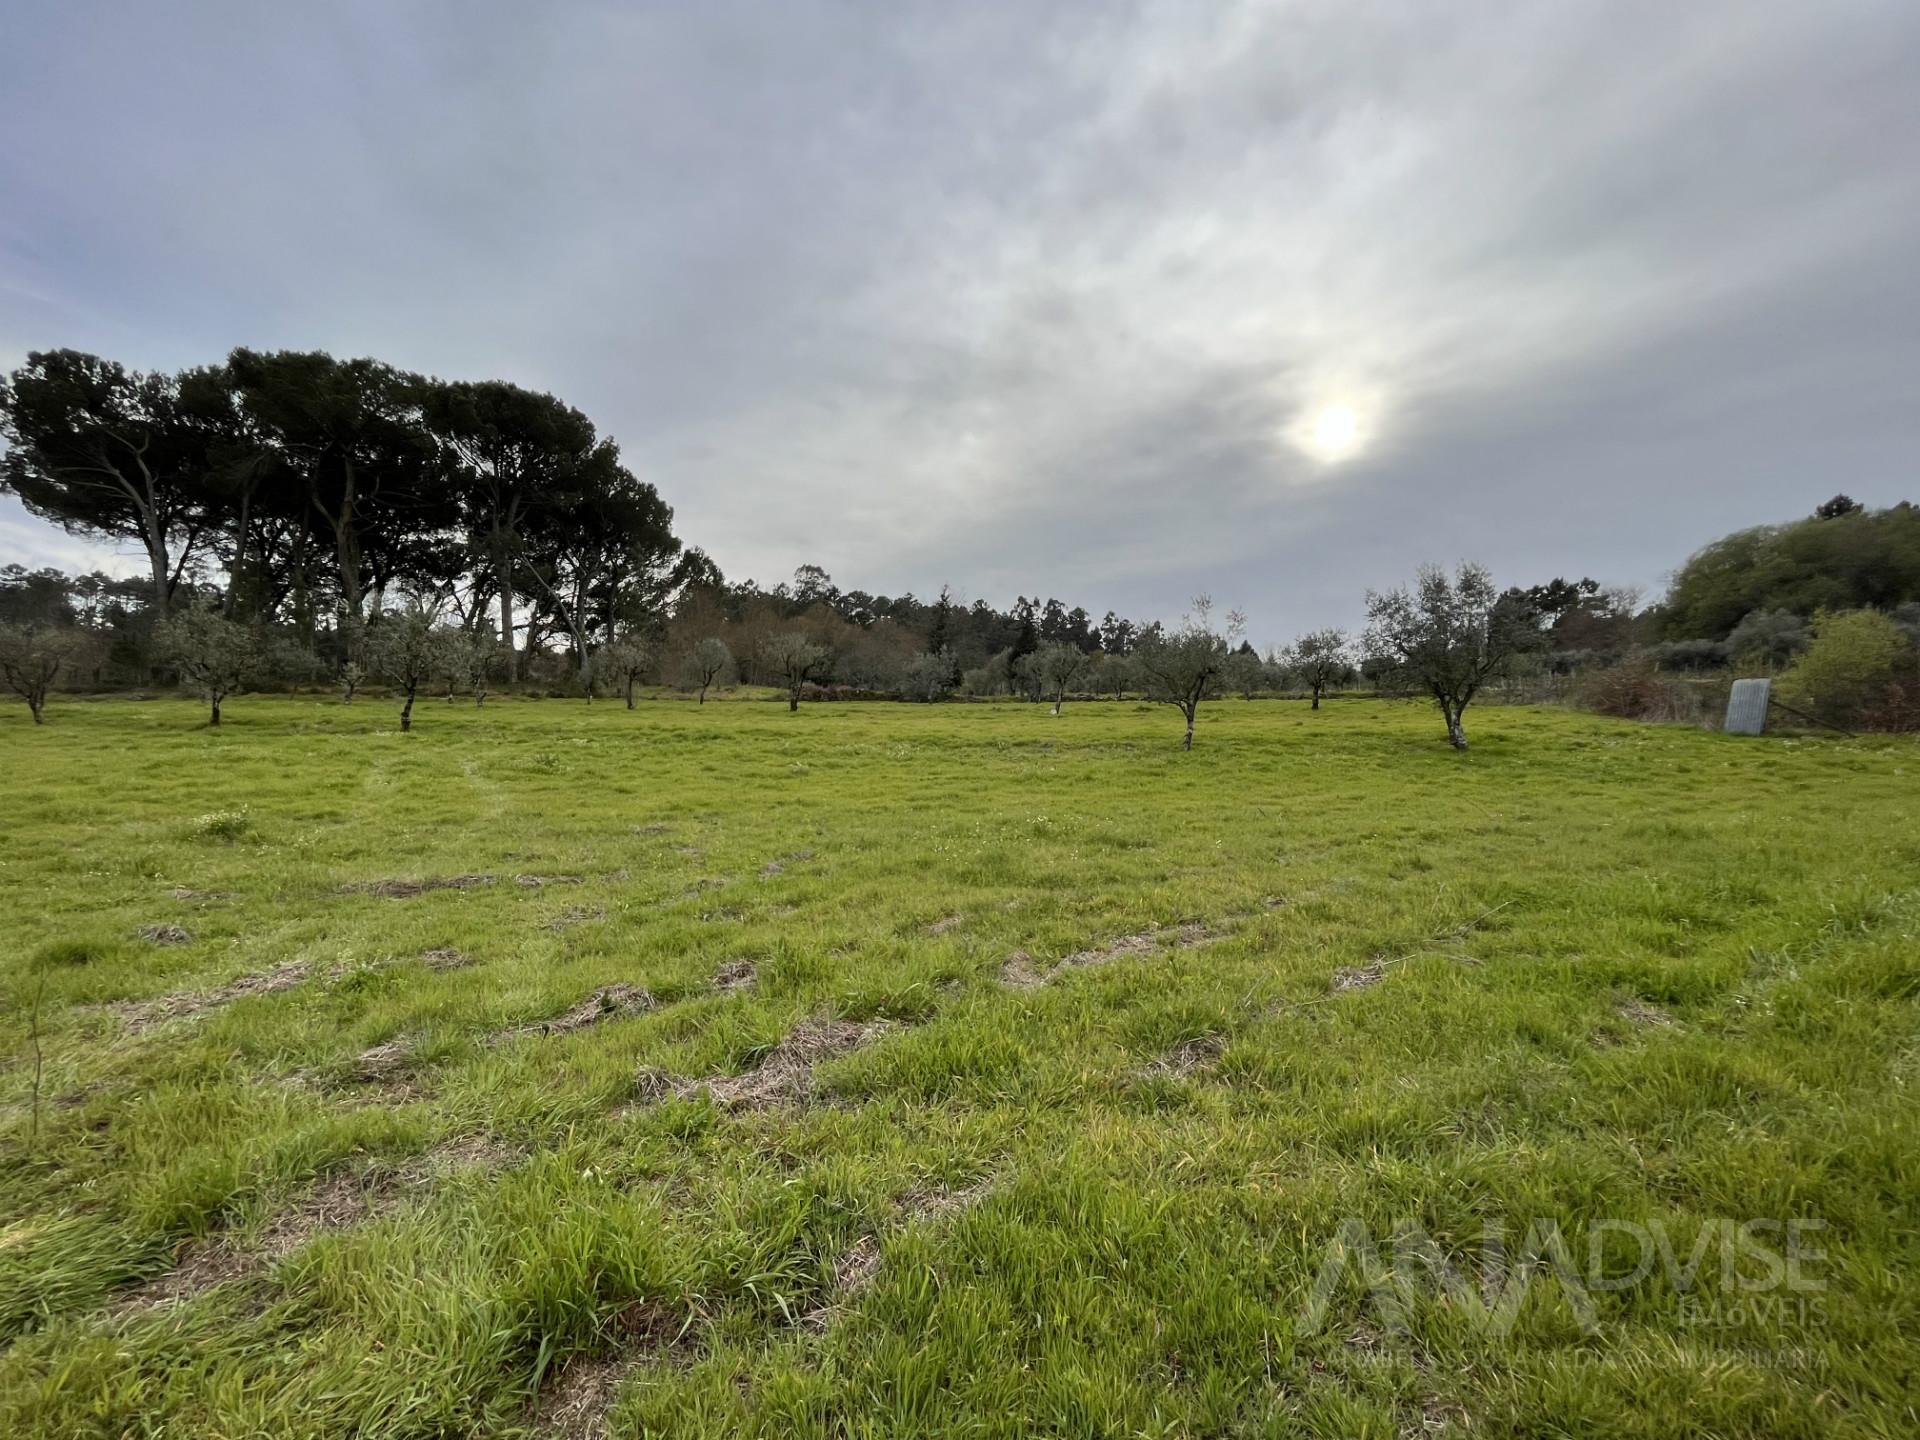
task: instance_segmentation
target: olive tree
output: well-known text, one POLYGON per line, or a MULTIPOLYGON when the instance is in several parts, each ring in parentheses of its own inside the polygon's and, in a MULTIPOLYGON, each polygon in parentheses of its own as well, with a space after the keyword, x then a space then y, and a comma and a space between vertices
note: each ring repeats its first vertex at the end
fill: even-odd
POLYGON ((39 624, 19 625, 0 625, 0 680, 27 703, 34 725, 43 723, 43 711, 47 694, 61 670, 71 665, 80 647, 80 637, 72 631, 39 624))
POLYGON ((1443 714, 1449 743, 1457 750, 1468 749, 1462 714, 1484 684, 1509 672, 1515 661, 1541 644, 1537 613, 1521 594, 1498 595, 1485 567, 1463 562, 1451 578, 1441 566, 1422 566, 1413 587, 1366 594, 1369 623, 1364 642, 1369 654, 1410 688, 1429 693, 1443 714))
POLYGON ((489 693, 491 679, 496 665, 505 659, 506 650, 487 629, 483 628, 466 635, 457 652, 465 668, 466 679, 477 709, 482 707, 489 693))
POLYGON ((652 647, 637 637, 629 636, 602 646, 596 654, 595 663, 598 672, 607 677, 610 684, 622 690, 627 710, 635 709, 635 686, 651 666, 654 658, 652 647))
POLYGON ((1203 699, 1218 697, 1231 646, 1230 639, 1244 625, 1240 614, 1230 611, 1226 636, 1212 629, 1210 598, 1200 595, 1178 628, 1170 631, 1156 625, 1141 636, 1130 656, 1133 679, 1150 701, 1174 705, 1185 718, 1184 750, 1191 750, 1198 706, 1203 699))
POLYGON ((683 661, 683 671, 688 681, 698 687, 698 703, 703 704, 709 688, 733 667, 733 657, 727 644, 718 637, 706 637, 696 642, 683 661))
POLYGON ((797 711, 801 687, 823 668, 830 657, 830 652, 796 632, 783 632, 769 637, 761 647, 761 658, 770 670, 781 679, 788 692, 790 713, 797 711))
POLYGON ((1271 674, 1269 666, 1248 646, 1244 644, 1227 655, 1223 680, 1248 701, 1253 700, 1260 689, 1269 681, 1271 674))
POLYGON ((949 653, 942 651, 921 653, 908 662, 899 682, 899 692, 903 699, 925 703, 936 701, 950 689, 953 676, 953 663, 949 653))
POLYGON ((1032 658, 1033 672, 1052 701, 1051 714, 1057 716, 1061 713, 1065 692, 1088 670, 1089 657, 1072 644, 1050 643, 1041 647, 1032 658))
POLYGON ((1349 637, 1343 629, 1329 628, 1302 635, 1281 655, 1281 662, 1311 694, 1311 709, 1319 710, 1322 695, 1328 688, 1348 682, 1355 673, 1349 637))
POLYGON ((365 629, 366 649, 371 666, 403 694, 400 731, 410 732, 414 703, 419 687, 445 668, 448 654, 465 640, 461 632, 437 624, 434 611, 424 606, 413 605, 397 611, 381 613, 365 629))
POLYGON ((260 657, 259 639, 251 627, 226 618, 213 604, 198 600, 167 618, 157 629, 162 651, 182 679, 208 702, 210 709, 209 726, 221 725, 223 700, 240 688, 258 666, 260 657))

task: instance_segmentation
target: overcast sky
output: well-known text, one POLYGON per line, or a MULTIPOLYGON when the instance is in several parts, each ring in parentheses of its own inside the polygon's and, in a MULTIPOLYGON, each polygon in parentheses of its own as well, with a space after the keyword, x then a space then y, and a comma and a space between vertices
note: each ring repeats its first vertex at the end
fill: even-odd
MULTIPOLYGON (((1657 3, 1039 3, 281 4, 5 2, 0 53, 0 366, 64 345, 155 368, 214 361, 238 344, 364 353, 446 377, 499 377, 553 391, 588 412, 730 576, 771 582, 815 561, 849 589, 1042 596, 1171 617, 1197 589, 1252 612, 1257 643, 1357 617, 1364 588, 1400 582, 1422 560, 1483 559, 1503 584, 1582 574, 1652 590, 1696 546, 1734 527, 1800 515, 1839 489, 1875 505, 1920 496, 1920 12, 1915 0, 1661 0, 1657 3)), ((95 564, 94 552, 0 499, 0 562, 95 564)))

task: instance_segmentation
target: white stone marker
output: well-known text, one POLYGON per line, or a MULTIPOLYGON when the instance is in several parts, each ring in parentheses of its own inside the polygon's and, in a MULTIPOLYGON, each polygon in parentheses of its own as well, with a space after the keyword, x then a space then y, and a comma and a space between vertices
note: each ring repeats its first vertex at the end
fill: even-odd
POLYGON ((1733 682, 1723 729, 1728 734, 1759 735, 1764 731, 1770 699, 1771 679, 1741 679, 1733 682))

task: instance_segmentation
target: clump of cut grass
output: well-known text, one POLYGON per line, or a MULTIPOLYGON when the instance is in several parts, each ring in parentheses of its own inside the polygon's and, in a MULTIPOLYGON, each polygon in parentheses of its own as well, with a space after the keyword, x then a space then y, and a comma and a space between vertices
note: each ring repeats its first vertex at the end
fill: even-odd
POLYGON ((248 806, 235 809, 212 811, 201 814, 192 823, 190 829, 193 837, 203 842, 233 844, 250 836, 254 830, 254 823, 248 806))

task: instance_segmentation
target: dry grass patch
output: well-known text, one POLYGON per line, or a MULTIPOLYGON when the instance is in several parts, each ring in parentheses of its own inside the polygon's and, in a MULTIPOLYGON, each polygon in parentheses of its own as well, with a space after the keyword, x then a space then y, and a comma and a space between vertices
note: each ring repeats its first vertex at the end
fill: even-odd
POLYGON ((1215 1032, 1185 1041, 1146 1065, 1140 1073, 1149 1078, 1184 1078, 1212 1068, 1227 1046, 1227 1038, 1215 1032))
POLYGON ((429 892, 447 890, 468 890, 493 885, 497 877, 484 874, 468 874, 426 879, 387 879, 350 884, 340 887, 339 894, 367 894, 390 898, 412 898, 429 892))
POLYGON ((753 990, 757 985, 757 968, 751 960, 737 959, 724 964, 716 970, 710 982, 713 992, 729 995, 743 993, 753 990))
POLYGON ((670 1096, 688 1099, 703 1092, 722 1108, 763 1108, 782 1103, 803 1103, 813 1092, 815 1065, 870 1044, 894 1027, 883 1021, 864 1023, 838 1019, 810 1019, 802 1021, 777 1045, 767 1052, 753 1069, 741 1074, 692 1078, 651 1070, 642 1071, 636 1086, 643 1102, 670 1096))
POLYGON ((625 983, 617 983, 597 988, 576 1005, 562 1014, 549 1020, 513 1027, 489 1036, 488 1044, 499 1044, 531 1036, 568 1034, 605 1021, 644 1013, 658 1007, 655 997, 644 987, 625 983))
POLYGON ((247 997, 277 993, 299 984, 309 977, 312 968, 304 962, 287 961, 259 974, 246 975, 211 990, 176 993, 145 1000, 116 1002, 104 1007, 120 1018, 129 1032, 138 1034, 172 1021, 198 1017, 247 997))
POLYGON ((169 946, 190 943, 192 939, 192 934, 182 927, 174 924, 163 923, 143 925, 135 932, 140 939, 159 946, 169 946))

